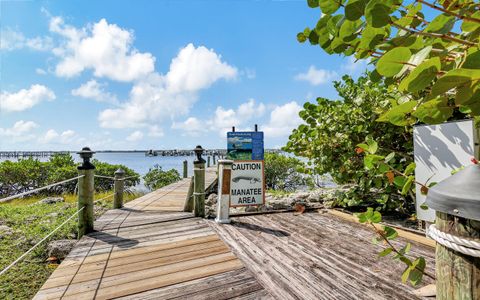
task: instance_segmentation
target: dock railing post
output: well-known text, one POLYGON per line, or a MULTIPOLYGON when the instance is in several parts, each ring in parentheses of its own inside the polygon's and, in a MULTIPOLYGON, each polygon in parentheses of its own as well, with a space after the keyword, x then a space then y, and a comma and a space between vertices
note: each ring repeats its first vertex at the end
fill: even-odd
POLYGON ((216 153, 213 153, 213 157, 212 155, 213 161, 213 165, 216 165, 216 153))
POLYGON ((120 167, 114 174, 114 197, 113 208, 115 209, 122 208, 123 206, 124 183, 125 173, 120 167))
POLYGON ((195 217, 205 217, 205 160, 201 156, 204 150, 199 144, 194 150, 197 157, 194 163, 194 213, 195 217))
POLYGON ((209 156, 207 156, 207 167, 210 167, 210 161, 211 157, 209 156))
POLYGON ((219 171, 218 176, 218 191, 217 212, 217 216, 215 220, 218 223, 230 223, 229 215, 230 199, 230 191, 231 169, 233 164, 233 160, 219 160, 218 163, 219 171))
POLYGON ((183 178, 187 178, 188 176, 188 162, 189 161, 185 160, 183 162, 183 178))
POLYGON ((194 201, 193 197, 194 185, 194 177, 192 177, 190 181, 189 187, 184 207, 184 212, 192 212, 194 208, 194 201))
POLYGON ((78 210, 83 209, 78 215, 78 236, 79 240, 84 235, 93 231, 94 227, 93 201, 94 197, 94 174, 95 166, 90 161, 94 153, 90 148, 85 147, 78 153, 83 160, 82 165, 77 167, 79 175, 84 175, 78 179, 78 210))

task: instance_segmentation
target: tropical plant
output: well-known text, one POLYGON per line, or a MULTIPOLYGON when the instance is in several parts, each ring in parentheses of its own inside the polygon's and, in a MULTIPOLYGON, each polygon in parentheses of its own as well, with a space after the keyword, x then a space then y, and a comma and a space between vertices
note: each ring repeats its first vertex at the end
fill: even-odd
POLYGON ((305 122, 293 131, 284 149, 298 156, 307 158, 311 169, 317 174, 330 174, 333 180, 339 184, 355 184, 349 191, 338 195, 336 204, 342 206, 376 206, 383 210, 399 210, 409 212, 413 209, 414 200, 411 194, 397 195, 398 187, 392 179, 389 168, 384 165, 378 167, 384 172, 378 173, 365 168, 364 163, 371 169, 377 167, 371 165, 364 149, 356 146, 367 140, 367 147, 378 150, 377 154, 390 155, 388 162, 397 168, 403 169, 413 161, 413 151, 412 132, 411 128, 401 127, 388 123, 375 122, 378 116, 389 109, 391 102, 396 100, 397 94, 388 92, 386 86, 381 82, 376 83, 371 81, 368 73, 354 81, 350 76, 344 76, 341 81, 333 82, 340 97, 339 101, 322 98, 318 98, 316 104, 306 102, 304 108, 299 114, 305 122))
MULTIPOLYGON (((77 165, 70 154, 54 154, 48 161, 43 162, 33 158, 21 159, 15 162, 9 161, 0 162, 0 196, 5 197, 21 193, 78 176, 77 165)), ((92 162, 96 167, 95 174, 105 176, 112 177, 117 169, 122 168, 125 172, 127 177, 132 177, 124 182, 127 188, 133 186, 140 182, 140 175, 128 167, 121 165, 114 165, 98 161, 94 159, 92 162)), ((74 193, 77 182, 72 181, 40 192, 46 195, 50 194, 69 193, 74 193)), ((112 190, 114 182, 110 179, 102 178, 95 178, 95 188, 97 192, 112 190)))
POLYGON ((337 53, 361 59, 368 59, 376 67, 371 79, 379 80, 382 76, 389 87, 397 87, 402 94, 382 116, 378 120, 402 126, 412 124, 419 120, 426 123, 437 123, 442 122, 459 113, 477 117, 480 113, 480 51, 479 47, 480 25, 479 1, 465 0, 440 0, 436 1, 420 0, 413 1, 393 0, 308 0, 308 5, 313 8, 320 8, 322 15, 313 29, 307 28, 296 36, 299 42, 309 41, 313 45, 318 45, 329 54, 337 53))
POLYGON ((180 180, 180 176, 179 172, 175 169, 171 169, 165 172, 160 165, 155 165, 154 167, 149 169, 148 173, 143 177, 145 186, 152 190, 158 189, 162 187, 170 184, 180 180))
POLYGON ((297 158, 277 153, 266 153, 264 158, 265 166, 265 180, 267 189, 282 191, 293 191, 300 187, 311 186, 311 178, 305 174, 305 164, 297 158))

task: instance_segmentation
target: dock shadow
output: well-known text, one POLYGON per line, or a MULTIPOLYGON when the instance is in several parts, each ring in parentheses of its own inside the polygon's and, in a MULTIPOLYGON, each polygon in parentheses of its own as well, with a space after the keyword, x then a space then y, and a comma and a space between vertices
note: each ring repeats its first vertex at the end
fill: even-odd
POLYGON ((286 231, 269 228, 253 224, 239 221, 232 221, 231 224, 232 226, 249 230, 257 231, 281 237, 283 236, 286 237, 291 235, 286 231))
POLYGON ((120 248, 130 248, 135 246, 139 243, 138 240, 132 239, 124 238, 120 236, 116 236, 105 232, 98 231, 94 231, 92 237, 96 239, 104 242, 109 244, 113 246, 117 246, 120 248))

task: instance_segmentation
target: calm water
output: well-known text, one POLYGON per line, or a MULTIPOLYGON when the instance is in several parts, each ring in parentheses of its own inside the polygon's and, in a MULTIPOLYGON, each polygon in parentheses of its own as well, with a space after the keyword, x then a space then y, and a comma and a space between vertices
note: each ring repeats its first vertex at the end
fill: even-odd
MULTIPOLYGON (((194 156, 156 156, 148 157, 143 153, 124 153, 114 152, 112 153, 98 153, 94 154, 94 158, 98 159, 98 160, 112 164, 122 164, 132 169, 141 175, 145 175, 151 167, 157 164, 161 166, 165 170, 176 169, 182 177, 183 171, 183 161, 188 160, 188 172, 189 176, 193 175, 193 164, 194 156)), ((71 154, 75 161, 80 162, 81 160, 77 154, 71 154)), ((48 157, 37 158, 42 161, 45 161, 49 159, 48 157)), ((0 162, 8 159, 5 158, 0 158, 0 162)), ((9 158, 8 160, 15 160, 17 159, 9 158)))

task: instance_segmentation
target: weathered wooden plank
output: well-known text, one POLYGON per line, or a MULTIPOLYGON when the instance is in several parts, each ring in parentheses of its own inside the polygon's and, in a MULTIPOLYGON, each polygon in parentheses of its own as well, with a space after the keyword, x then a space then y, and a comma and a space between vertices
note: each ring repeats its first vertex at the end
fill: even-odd
MULTIPOLYGON (((257 278, 271 295, 279 299, 416 299, 412 292, 413 288, 399 282, 403 266, 388 258, 378 260, 377 254, 381 249, 371 243, 372 232, 360 225, 347 222, 334 216, 309 213, 304 215, 282 214, 261 215, 235 218, 231 225, 220 225, 210 221, 210 223, 233 250, 255 274, 257 278)), ((424 254, 429 261, 433 255, 431 247, 413 243, 413 255, 424 254)), ((397 244, 406 242, 400 239, 397 244)))

